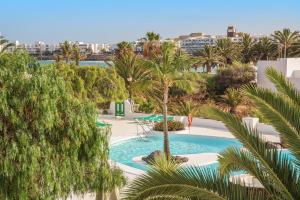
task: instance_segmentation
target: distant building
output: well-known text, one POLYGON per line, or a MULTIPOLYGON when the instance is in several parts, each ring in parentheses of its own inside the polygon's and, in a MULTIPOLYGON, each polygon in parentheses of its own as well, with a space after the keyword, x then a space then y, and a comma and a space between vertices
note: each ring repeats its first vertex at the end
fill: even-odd
POLYGON ((236 30, 234 26, 228 26, 227 31, 227 37, 236 37, 237 35, 237 34, 236 30))
POLYGON ((198 51, 204 48, 205 45, 215 45, 217 41, 217 39, 215 36, 205 35, 201 35, 203 36, 195 37, 190 37, 186 39, 180 41, 180 45, 181 49, 187 52, 188 53, 193 53, 198 51))
MULTIPOLYGON (((196 33, 192 33, 188 35, 183 35, 179 36, 177 40, 180 42, 180 47, 185 51, 188 53, 192 54, 204 48, 205 45, 216 45, 217 41, 221 39, 225 39, 227 38, 231 40, 232 42, 237 43, 241 43, 242 41, 242 37, 243 33, 237 33, 237 32, 234 26, 228 26, 226 35, 206 35, 200 32, 196 33)), ((265 35, 253 35, 255 36, 251 36, 254 41, 254 42, 258 42, 265 35)))
POLYGON ((274 85, 268 80, 265 74, 265 70, 269 67, 272 67, 283 74, 291 83, 293 83, 296 88, 300 91, 300 58, 280 58, 280 59, 269 61, 258 61, 257 66, 257 82, 258 86, 271 89, 275 89, 274 85))

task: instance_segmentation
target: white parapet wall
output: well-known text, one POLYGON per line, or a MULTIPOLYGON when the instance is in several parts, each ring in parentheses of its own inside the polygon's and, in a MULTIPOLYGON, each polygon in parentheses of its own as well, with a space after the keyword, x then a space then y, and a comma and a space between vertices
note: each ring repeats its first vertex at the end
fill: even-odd
POLYGON ((266 88, 269 88, 274 90, 275 88, 271 82, 269 81, 265 75, 265 70, 269 67, 271 67, 282 73, 288 79, 293 83, 298 90, 300 90, 300 58, 280 58, 280 59, 272 61, 258 61, 257 65, 257 82, 258 86, 266 88))

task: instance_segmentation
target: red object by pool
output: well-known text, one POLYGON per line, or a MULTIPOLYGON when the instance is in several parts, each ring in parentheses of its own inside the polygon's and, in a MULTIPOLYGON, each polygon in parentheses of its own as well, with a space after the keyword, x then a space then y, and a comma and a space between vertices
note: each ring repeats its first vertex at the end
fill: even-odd
POLYGON ((188 117, 188 126, 190 127, 192 124, 193 118, 191 114, 189 114, 188 117))

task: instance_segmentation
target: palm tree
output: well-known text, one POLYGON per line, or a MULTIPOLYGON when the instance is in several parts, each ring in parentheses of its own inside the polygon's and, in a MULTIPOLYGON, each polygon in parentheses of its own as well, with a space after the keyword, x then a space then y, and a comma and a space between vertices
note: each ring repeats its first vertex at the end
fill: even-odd
POLYGON ((254 42, 251 36, 249 35, 251 34, 243 34, 242 36, 241 49, 242 49, 241 53, 242 57, 242 61, 247 64, 254 60, 253 55, 253 48, 255 43, 254 42))
POLYGON ((232 42, 229 38, 225 38, 227 39, 219 39, 216 44, 216 46, 220 56, 222 57, 224 65, 225 64, 232 64, 233 62, 234 61, 238 59, 239 54, 239 50, 237 45, 232 42))
POLYGON ((151 78, 151 71, 144 66, 142 60, 139 56, 134 54, 134 52, 130 51, 124 51, 124 52, 120 54, 113 59, 113 61, 116 71, 120 77, 124 80, 125 84, 125 86, 129 94, 129 98, 132 105, 133 94, 136 94, 141 93, 148 84, 151 78))
POLYGON ((197 115, 200 111, 200 107, 199 104, 196 103, 191 100, 187 100, 189 101, 180 101, 179 103, 175 103, 173 106, 173 112, 177 115, 187 116, 191 114, 193 116, 197 115))
POLYGON ((167 159, 170 160, 170 152, 168 134, 167 118, 168 112, 168 103, 169 87, 176 86, 188 90, 192 89, 191 81, 185 78, 185 71, 187 71, 187 66, 190 64, 186 62, 182 62, 182 59, 186 60, 186 56, 181 55, 183 54, 178 54, 173 43, 164 42, 161 47, 161 55, 154 54, 154 57, 148 63, 152 69, 153 73, 152 85, 152 89, 154 89, 156 97, 161 100, 164 119, 164 151, 167 159))
POLYGON ((233 114, 237 113, 236 112, 236 109, 238 105, 239 105, 243 102, 244 98, 244 97, 239 89, 229 88, 225 91, 225 95, 222 96, 223 101, 230 107, 229 112, 233 114))
POLYGON ((156 55, 160 53, 160 35, 156 33, 152 32, 147 32, 145 38, 143 38, 144 42, 143 47, 143 53, 144 57, 149 58, 155 57, 156 55))
POLYGON ((159 41, 160 39, 160 35, 154 32, 147 32, 146 35, 146 40, 149 41, 159 41))
POLYGON ((263 37, 259 42, 254 45, 254 53, 256 57, 256 60, 269 60, 276 57, 277 52, 277 48, 276 44, 273 43, 271 39, 267 37, 263 37))
POLYGON ((206 71, 209 72, 211 72, 212 68, 218 65, 218 64, 222 64, 222 58, 219 54, 216 47, 208 45, 205 45, 204 49, 200 50, 199 55, 199 62, 197 63, 204 65, 206 67, 206 71))
POLYGON ((121 54, 126 54, 128 52, 133 52, 133 47, 131 43, 129 42, 123 41, 117 44, 117 48, 115 53, 115 57, 116 55, 117 57, 123 55, 121 54))
POLYGON ((0 55, 4 53, 8 48, 14 46, 14 44, 9 42, 8 40, 3 37, 5 36, 0 36, 0 55))
POLYGON ((283 56, 285 59, 288 55, 289 57, 289 51, 290 47, 291 47, 296 43, 300 36, 299 37, 299 32, 295 31, 292 32, 290 29, 284 29, 281 31, 275 31, 273 35, 272 34, 274 42, 279 45, 279 46, 283 51, 283 56))
POLYGON ((163 161, 160 158, 147 172, 147 174, 142 175, 135 179, 133 181, 124 192, 126 197, 125 199, 132 200, 138 200, 143 199, 147 200, 154 199, 171 200, 175 199, 182 200, 268 200, 267 195, 262 191, 252 188, 243 187, 242 185, 233 183, 229 181, 228 177, 222 175, 216 170, 211 170, 207 168, 199 167, 182 167, 173 164, 169 161, 163 161))
POLYGON ((64 43, 60 45, 60 47, 62 55, 65 59, 66 63, 69 63, 70 58, 71 59, 73 52, 73 48, 72 44, 68 41, 65 41, 64 43))
POLYGON ((210 108, 208 114, 214 119, 221 120, 235 137, 243 144, 244 148, 230 147, 221 153, 219 157, 220 166, 218 171, 205 170, 193 167, 180 167, 179 169, 163 170, 158 169, 150 170, 147 174, 140 177, 131 184, 126 192, 128 199, 149 199, 153 198, 162 199, 225 199, 229 200, 242 199, 261 200, 259 199, 272 200, 296 200, 300 199, 300 130, 299 122, 300 116, 300 94, 292 84, 286 80, 284 76, 270 67, 266 72, 267 76, 270 80, 276 86, 277 92, 267 89, 257 87, 253 85, 244 86, 242 90, 244 95, 246 95, 253 100, 259 111, 281 135, 293 157, 292 159, 283 151, 275 148, 263 139, 260 132, 252 128, 230 113, 227 113, 215 108, 210 108), (229 181, 229 173, 242 170, 253 176, 262 184, 263 188, 247 187, 242 181, 229 181))
POLYGON ((77 44, 73 44, 72 49, 73 53, 72 51, 73 56, 72 57, 74 58, 75 62, 76 65, 79 66, 79 61, 83 60, 84 58, 85 60, 85 56, 81 54, 80 49, 79 49, 77 44))
POLYGON ((300 38, 291 48, 291 53, 290 51, 291 56, 298 57, 300 57, 300 38))

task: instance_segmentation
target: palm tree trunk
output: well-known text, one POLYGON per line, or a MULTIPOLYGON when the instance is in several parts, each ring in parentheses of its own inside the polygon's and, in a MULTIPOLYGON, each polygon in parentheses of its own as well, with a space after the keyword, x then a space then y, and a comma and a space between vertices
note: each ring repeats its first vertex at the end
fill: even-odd
POLYGON ((96 200, 105 200, 105 193, 103 192, 97 192, 96 195, 96 200))
POLYGON ((284 58, 288 57, 287 56, 287 47, 285 43, 284 50, 284 58))
POLYGON ((130 85, 128 89, 129 95, 129 100, 132 113, 133 111, 134 113, 133 106, 133 100, 132 97, 133 99, 132 95, 133 97, 132 90, 131 86, 130 85))
POLYGON ((212 68, 210 64, 208 64, 207 67, 207 73, 210 73, 212 69, 212 68))
POLYGON ((168 113, 168 109, 167 105, 168 101, 168 93, 169 87, 168 89, 168 85, 165 81, 164 86, 163 103, 163 112, 164 124, 163 128, 164 132, 164 152, 167 160, 171 159, 170 158, 170 149, 169 145, 168 130, 168 122, 167 117, 168 113))
POLYGON ((109 196, 110 196, 109 192, 97 192, 96 194, 96 198, 94 199, 99 200, 109 200, 110 199, 109 196))

